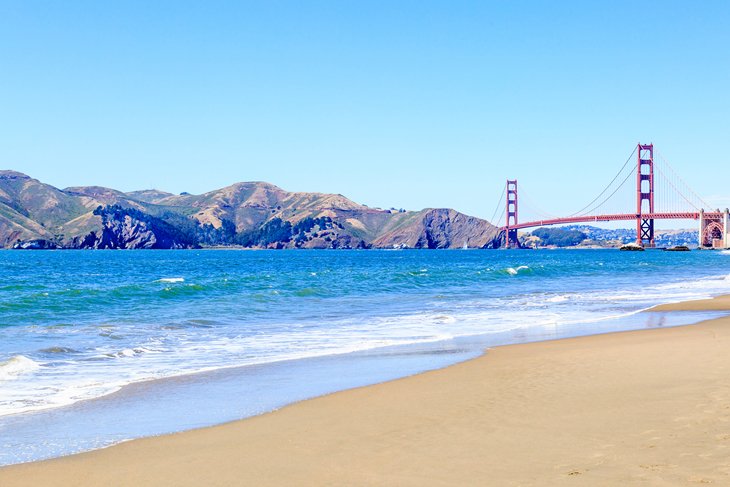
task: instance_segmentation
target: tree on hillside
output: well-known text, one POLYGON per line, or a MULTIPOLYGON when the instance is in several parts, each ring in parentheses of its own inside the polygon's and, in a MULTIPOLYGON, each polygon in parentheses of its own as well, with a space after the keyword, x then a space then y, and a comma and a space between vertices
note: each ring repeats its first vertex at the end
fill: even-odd
POLYGON ((530 233, 540 239, 542 245, 549 246, 565 247, 578 245, 587 238, 586 234, 577 230, 567 230, 560 228, 539 228, 530 233))

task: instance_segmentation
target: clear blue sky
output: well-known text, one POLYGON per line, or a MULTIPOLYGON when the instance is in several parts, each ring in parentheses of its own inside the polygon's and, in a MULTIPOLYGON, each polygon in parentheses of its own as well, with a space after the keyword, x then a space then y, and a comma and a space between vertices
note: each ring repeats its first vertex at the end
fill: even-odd
POLYGON ((570 213, 585 205, 614 175, 638 141, 653 142, 692 186, 719 205, 730 206, 730 2, 440 1, 194 1, 0 1, 0 168, 17 169, 58 187, 97 184, 127 191, 152 187, 170 191, 200 193, 238 181, 265 180, 289 190, 336 192, 373 207, 451 207, 488 219, 507 177, 517 177, 528 195, 552 213, 570 213))

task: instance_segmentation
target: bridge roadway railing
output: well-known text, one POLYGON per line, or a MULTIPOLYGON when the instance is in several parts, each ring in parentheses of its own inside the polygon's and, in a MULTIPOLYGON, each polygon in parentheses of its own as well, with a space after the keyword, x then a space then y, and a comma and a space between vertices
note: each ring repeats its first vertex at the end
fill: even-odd
MULTIPOLYGON (((553 225, 560 224, 614 221, 624 221, 642 219, 686 219, 697 220, 701 217, 699 212, 669 212, 665 213, 622 214, 591 215, 571 217, 533 221, 515 224, 508 227, 501 227, 502 231, 508 229, 512 230, 517 230, 527 228, 553 225)), ((719 212, 704 212, 705 218, 720 218, 723 214, 719 212)))

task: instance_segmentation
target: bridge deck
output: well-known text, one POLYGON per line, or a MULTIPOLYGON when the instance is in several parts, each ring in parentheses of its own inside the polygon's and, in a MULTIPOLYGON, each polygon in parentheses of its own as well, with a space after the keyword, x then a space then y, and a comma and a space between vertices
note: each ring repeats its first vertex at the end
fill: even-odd
MULTIPOLYGON (((582 216, 552 219, 543 220, 520 223, 506 227, 501 227, 502 231, 508 229, 512 230, 517 230, 526 228, 555 225, 560 224, 579 223, 596 222, 637 220, 638 218, 647 219, 684 219, 699 220, 700 212, 674 212, 670 213, 628 214, 618 214, 596 215, 582 216)), ((712 219, 721 218, 723 213, 715 212, 704 212, 705 218, 712 219)))

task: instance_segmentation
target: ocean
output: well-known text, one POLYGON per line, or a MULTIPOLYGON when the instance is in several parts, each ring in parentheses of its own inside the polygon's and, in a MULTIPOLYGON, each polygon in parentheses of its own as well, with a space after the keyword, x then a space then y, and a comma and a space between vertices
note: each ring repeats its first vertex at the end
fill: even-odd
POLYGON ((478 250, 256 251, 224 250, 192 250, 184 251, 0 251, 0 466, 105 447, 125 440, 216 424, 269 411, 302 399, 439 368, 477 356, 490 346, 614 331, 691 324, 720 313, 639 313, 653 305, 730 293, 730 256, 725 252, 702 251, 684 252, 594 250, 482 251, 478 250))

